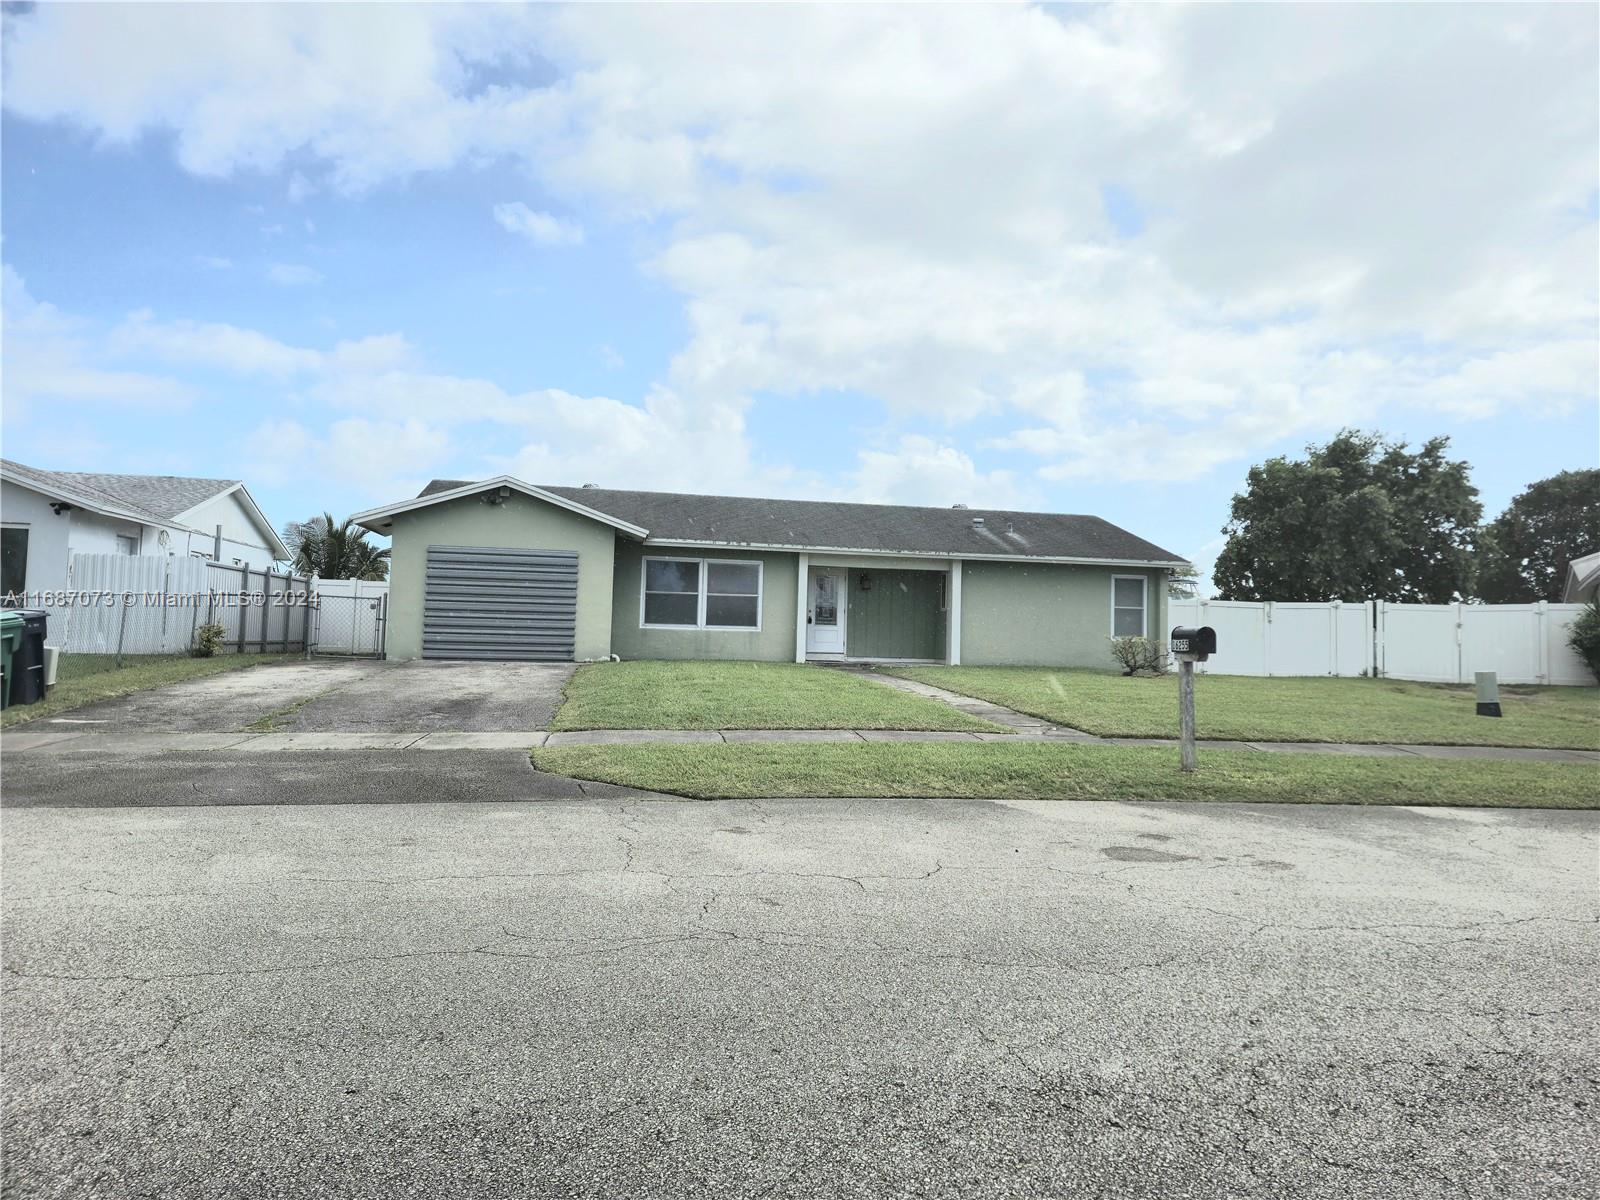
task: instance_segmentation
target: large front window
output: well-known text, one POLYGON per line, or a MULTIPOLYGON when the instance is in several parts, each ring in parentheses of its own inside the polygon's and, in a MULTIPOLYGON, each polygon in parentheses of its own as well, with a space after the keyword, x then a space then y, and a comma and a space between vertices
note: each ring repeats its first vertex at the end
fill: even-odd
POLYGON ((759 630, 763 573, 761 562, 725 560, 670 558, 645 558, 642 584, 641 625, 647 627, 759 630))

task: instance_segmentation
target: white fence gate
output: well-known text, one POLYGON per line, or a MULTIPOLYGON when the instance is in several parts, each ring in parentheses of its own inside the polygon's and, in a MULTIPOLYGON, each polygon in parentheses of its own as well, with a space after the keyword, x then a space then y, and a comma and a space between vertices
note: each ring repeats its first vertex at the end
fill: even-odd
POLYGON ((1378 603, 1293 603, 1171 599, 1169 609, 1172 625, 1209 625, 1217 631, 1219 652, 1197 668, 1208 673, 1265 676, 1380 676, 1429 682, 1469 683, 1476 671, 1496 671, 1502 683, 1591 685, 1595 678, 1567 644, 1568 628, 1584 607, 1576 604, 1486 605, 1464 604, 1428 605, 1378 603))
POLYGON ((313 636, 313 652, 319 654, 362 656, 381 656, 383 652, 389 589, 389 581, 314 579, 316 617, 313 636))
POLYGON ((1593 685, 1595 677, 1567 643, 1569 627, 1583 610, 1584 605, 1539 603, 1523 605, 1378 605, 1375 642, 1379 674, 1390 677, 1452 683, 1471 682, 1476 671, 1495 671, 1502 683, 1593 685))

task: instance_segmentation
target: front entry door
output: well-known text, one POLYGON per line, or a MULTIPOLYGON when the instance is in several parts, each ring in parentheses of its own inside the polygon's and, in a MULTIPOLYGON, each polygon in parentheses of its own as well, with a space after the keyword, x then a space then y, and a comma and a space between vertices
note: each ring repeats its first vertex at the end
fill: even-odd
POLYGON ((808 592, 807 634, 806 645, 808 654, 843 654, 845 650, 845 614, 844 609, 845 571, 841 568, 813 568, 810 572, 808 592))

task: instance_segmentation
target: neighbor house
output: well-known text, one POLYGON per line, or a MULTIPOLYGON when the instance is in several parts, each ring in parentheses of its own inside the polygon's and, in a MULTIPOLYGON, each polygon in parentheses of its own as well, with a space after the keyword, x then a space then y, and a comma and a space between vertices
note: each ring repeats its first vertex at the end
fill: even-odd
POLYGON ((1600 594, 1600 552, 1573 559, 1569 564, 1564 586, 1562 601, 1569 603, 1584 603, 1595 601, 1600 594))
POLYGON ((241 481, 170 476, 130 475, 44 470, 0 459, 0 561, 4 561, 0 595, 64 590, 69 587, 71 556, 79 554, 182 555, 265 569, 290 554, 241 481))
POLYGON ((1110 667, 1109 640, 1113 635, 1164 636, 1167 573, 1184 564, 1180 557, 1094 516, 747 498, 533 485, 504 476, 480 482, 436 480, 417 497, 355 515, 355 522, 393 539, 387 653, 390 658, 469 658, 565 661, 602 659, 880 660, 1110 667))

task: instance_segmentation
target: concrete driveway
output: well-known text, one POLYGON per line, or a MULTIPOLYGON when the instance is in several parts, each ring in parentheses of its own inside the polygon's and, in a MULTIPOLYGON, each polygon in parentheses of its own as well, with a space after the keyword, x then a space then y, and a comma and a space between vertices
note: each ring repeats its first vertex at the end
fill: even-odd
POLYGON ((563 687, 575 668, 570 664, 439 662, 392 663, 370 660, 313 659, 272 665, 207 677, 97 703, 67 714, 73 723, 107 734, 154 732, 238 731, 270 717, 276 730, 315 732, 523 732, 543 729, 561 702, 563 687))
POLYGON ((1473 1197, 1592 1196, 1600 1186, 1595 813, 1202 805, 850 801, 319 805, 359 756, 315 755, 279 787, 293 807, 14 808, 5 824, 5 1192, 20 1197, 766 1196, 1473 1197))

